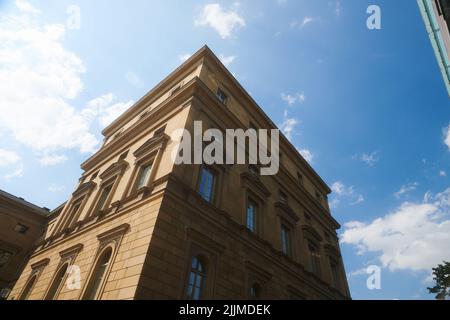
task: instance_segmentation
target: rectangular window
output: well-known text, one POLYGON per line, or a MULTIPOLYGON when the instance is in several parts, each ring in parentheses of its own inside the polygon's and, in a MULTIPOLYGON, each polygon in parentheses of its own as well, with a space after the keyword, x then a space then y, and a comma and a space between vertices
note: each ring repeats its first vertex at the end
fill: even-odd
POLYGON ((97 210, 102 210, 106 209, 105 206, 112 189, 112 185, 109 185, 103 189, 97 206, 97 210))
POLYGON ((291 238, 290 229, 287 227, 283 225, 281 227, 281 237, 282 249, 282 253, 290 257, 291 257, 292 252, 291 249, 291 238))
POLYGON ((213 198, 214 184, 215 176, 214 172, 210 169, 205 167, 202 167, 200 175, 199 189, 198 192, 203 199, 209 202, 212 202, 213 198))
POLYGON ((249 168, 249 172, 253 175, 258 176, 259 174, 259 168, 258 166, 254 164, 251 164, 247 167, 249 168))
POLYGON ((298 172, 297 171, 297 176, 299 184, 303 186, 304 184, 304 179, 302 174, 298 172))
POLYGON ((19 223, 15 226, 14 230, 19 233, 24 234, 28 231, 29 227, 24 225, 20 223, 19 223))
POLYGON ((316 246, 310 243, 309 245, 310 259, 311 266, 310 267, 312 272, 318 274, 320 274, 320 255, 316 246))
POLYGON ((4 250, 0 249, 0 268, 4 267, 10 262, 12 255, 12 253, 4 250))
POLYGON ((338 288, 340 284, 339 277, 339 271, 337 263, 331 259, 330 264, 332 279, 332 284, 334 288, 338 288))
POLYGON ((226 104, 228 98, 226 94, 219 88, 216 95, 217 95, 217 98, 224 104, 226 104))
POLYGON ((285 204, 289 203, 288 202, 288 198, 286 194, 284 192, 280 191, 279 194, 279 201, 285 204))
POLYGON ((141 189, 143 187, 147 186, 148 181, 150 177, 151 171, 153 164, 152 162, 141 167, 137 182, 137 189, 141 189))
POLYGON ((257 216, 256 218, 257 212, 257 207, 256 203, 250 200, 249 199, 247 206, 247 227, 251 232, 256 233, 256 222, 257 216))

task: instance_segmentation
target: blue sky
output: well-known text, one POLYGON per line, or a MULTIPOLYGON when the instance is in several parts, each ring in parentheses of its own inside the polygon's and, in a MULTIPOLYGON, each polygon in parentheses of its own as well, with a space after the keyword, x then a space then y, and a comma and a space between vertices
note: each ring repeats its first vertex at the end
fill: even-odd
POLYGON ((431 267, 444 259, 450 260, 450 196, 449 181, 450 169, 449 100, 415 0, 351 0, 185 1, 28 1, 0 1, 0 170, 0 188, 42 206, 53 208, 67 199, 81 174, 79 166, 98 146, 102 139, 100 132, 105 125, 143 95, 191 54, 206 43, 217 54, 265 111, 285 132, 334 191, 330 198, 333 214, 343 226, 340 232, 344 260, 353 299, 432 299, 426 292, 431 267), (382 30, 369 30, 366 25, 367 9, 373 3, 381 8, 382 30), (381 267, 381 290, 368 290, 366 269, 370 264, 381 267), (80 20, 72 19, 79 8, 80 20))

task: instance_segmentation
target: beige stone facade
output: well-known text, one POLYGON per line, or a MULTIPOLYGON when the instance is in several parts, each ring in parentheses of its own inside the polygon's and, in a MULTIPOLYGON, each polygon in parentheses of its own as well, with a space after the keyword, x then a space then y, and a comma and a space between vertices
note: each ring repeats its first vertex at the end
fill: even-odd
POLYGON ((56 219, 51 220, 44 240, 39 243, 10 296, 10 299, 243 299, 255 298, 276 299, 346 299, 350 297, 336 232, 340 225, 331 216, 327 199, 330 189, 284 136, 280 136, 281 168, 276 176, 258 176, 246 165, 174 165, 171 156, 178 144, 169 137, 175 129, 185 128, 191 131, 194 120, 201 120, 205 129, 247 128, 252 127, 270 129, 277 128, 208 48, 200 50, 103 131, 105 138, 102 148, 81 166, 84 171, 77 188, 56 219), (208 200, 199 193, 207 173, 211 176, 208 200), (247 227, 250 202, 256 216, 251 228, 247 227))
POLYGON ((47 209, 39 207, 28 202, 23 199, 0 190, 0 299, 5 299, 19 277, 28 260, 34 249, 35 245, 40 239, 44 232, 50 215, 47 209))

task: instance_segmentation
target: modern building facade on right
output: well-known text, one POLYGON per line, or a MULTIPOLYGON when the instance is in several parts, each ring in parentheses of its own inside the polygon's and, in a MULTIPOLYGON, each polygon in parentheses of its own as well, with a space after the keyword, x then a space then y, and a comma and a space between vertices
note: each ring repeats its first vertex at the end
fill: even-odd
POLYGON ((429 36, 446 86, 449 95, 450 97, 450 0, 417 0, 419 5, 420 10, 426 26, 427 32, 429 36))

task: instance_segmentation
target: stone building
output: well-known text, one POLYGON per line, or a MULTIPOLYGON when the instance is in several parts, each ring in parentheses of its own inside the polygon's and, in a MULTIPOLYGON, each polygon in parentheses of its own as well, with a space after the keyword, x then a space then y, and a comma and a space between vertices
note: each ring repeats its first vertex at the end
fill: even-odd
POLYGON ((49 215, 49 210, 39 207, 4 191, 0 190, 0 299, 4 299, 8 297, 9 293, 20 275, 34 249, 36 244, 44 233, 49 215))
POLYGON ((175 129, 185 128, 192 132, 195 120, 203 120, 203 129, 252 128, 276 129, 275 125, 242 87, 208 47, 203 47, 104 130, 104 143, 100 150, 81 165, 84 172, 76 189, 58 216, 50 222, 43 240, 38 245, 11 294, 11 299, 349 299, 350 295, 336 233, 339 225, 330 213, 327 199, 330 189, 284 136, 280 136, 281 165, 277 175, 263 176, 258 174, 259 167, 254 165, 174 165, 171 154, 179 148, 171 136, 175 129))

